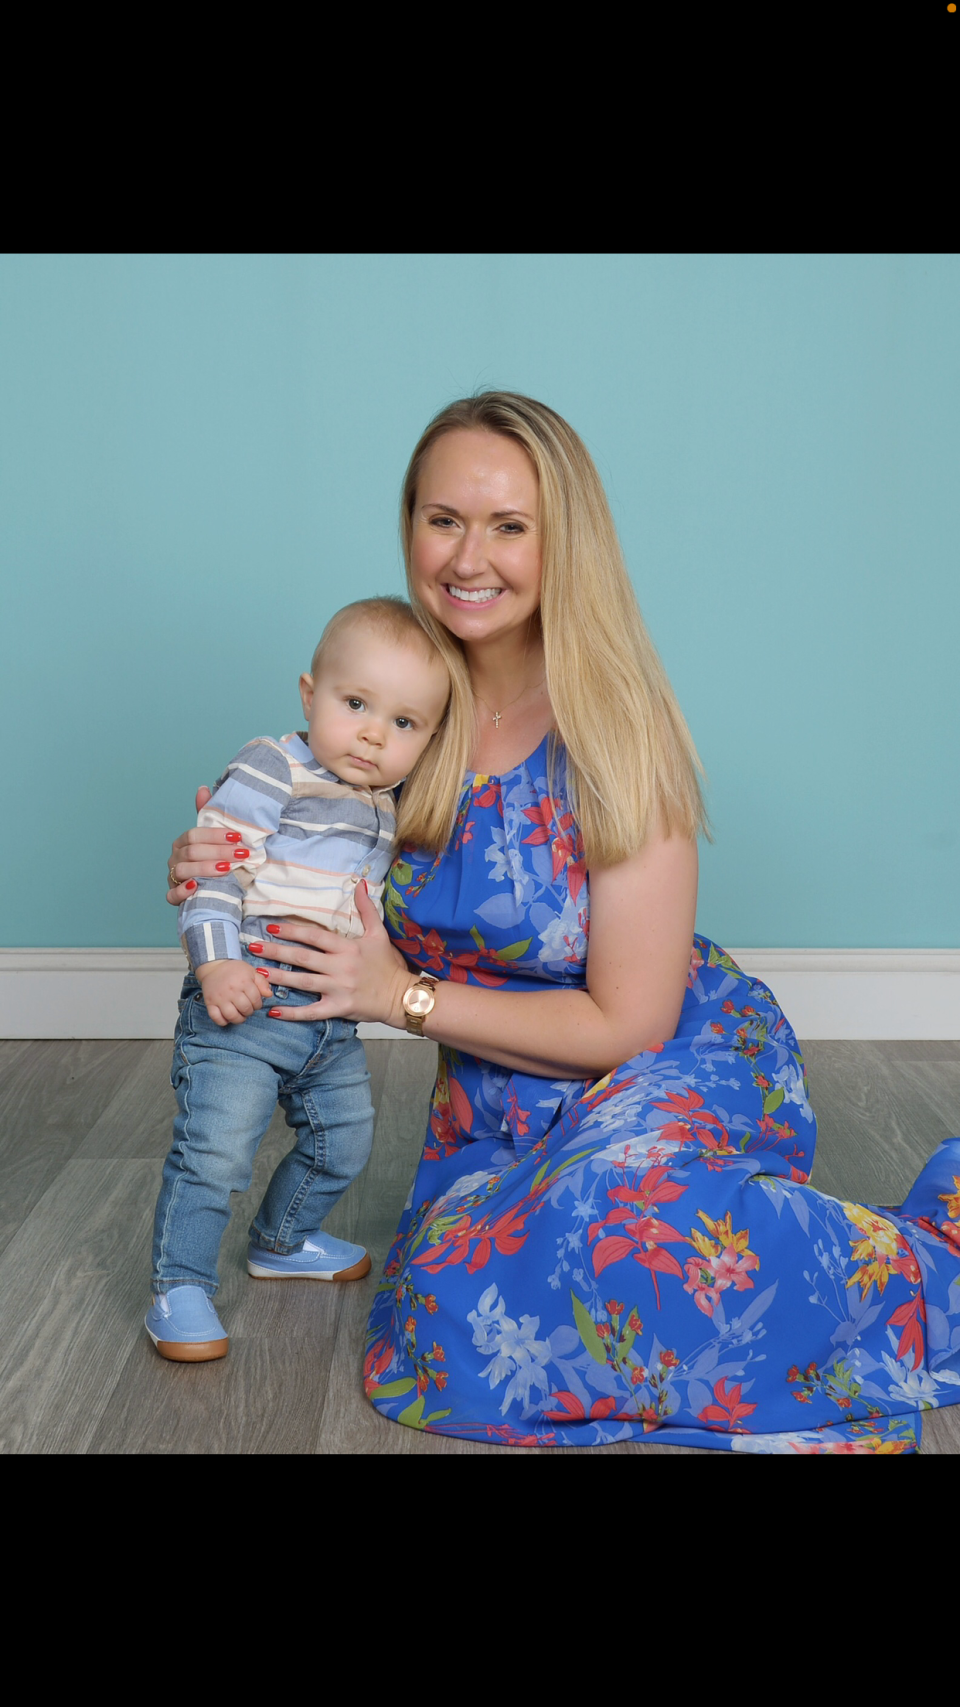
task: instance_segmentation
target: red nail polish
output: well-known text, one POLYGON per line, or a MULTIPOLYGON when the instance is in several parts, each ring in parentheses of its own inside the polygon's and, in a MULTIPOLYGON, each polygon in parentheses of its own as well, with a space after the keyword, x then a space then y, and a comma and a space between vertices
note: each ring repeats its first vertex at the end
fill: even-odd
POLYGON ((242 839, 240 832, 229 832, 225 834, 227 842, 232 843, 239 843, 242 839))
POLYGON ((222 861, 216 863, 215 868, 217 872, 226 872, 230 870, 230 861, 222 861))
POLYGON ((279 1008, 272 1008, 268 1010, 268 1017, 273 1017, 277 1018, 282 1017, 282 1010, 279 1008))
POLYGON ((281 926, 273 924, 268 924, 266 928, 268 933, 272 935, 279 935, 281 926))
POLYGON ((254 954, 259 954, 263 952, 263 944, 260 942, 253 942, 248 944, 249 951, 254 954))
POLYGON ((194 880, 188 880, 185 884, 185 888, 189 891, 191 891, 197 888, 197 882, 194 880))
POLYGON ((249 857, 249 850, 245 848, 239 847, 234 849, 233 856, 234 859, 245 859, 249 857))
POLYGON ((270 974, 267 968, 255 968, 255 974, 269 979, 270 974))

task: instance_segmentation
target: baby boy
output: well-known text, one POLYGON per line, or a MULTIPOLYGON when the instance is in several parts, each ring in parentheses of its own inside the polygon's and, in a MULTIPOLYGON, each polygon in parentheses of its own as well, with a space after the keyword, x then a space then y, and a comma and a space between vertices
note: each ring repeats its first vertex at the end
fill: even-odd
POLYGON ((180 910, 180 934, 191 968, 182 992, 172 1075, 179 1106, 155 1215, 152 1306, 144 1324, 160 1355, 175 1361, 203 1361, 225 1356, 229 1342, 211 1301, 218 1287, 218 1250, 230 1216, 230 1193, 248 1190, 257 1149, 279 1101, 297 1141, 275 1172, 250 1229, 247 1271, 257 1278, 355 1279, 370 1271, 365 1249, 323 1231, 323 1223, 368 1158, 374 1129, 364 1052, 353 1024, 344 1020, 286 1021, 268 1007, 279 996, 287 1007, 314 1003, 312 992, 271 986, 256 953, 279 918, 305 920, 349 936, 363 934, 353 893, 362 880, 377 908, 394 848, 396 811, 393 788, 415 768, 443 721, 450 691, 447 668, 408 605, 399 599, 377 598, 348 605, 329 622, 299 688, 308 728, 305 733, 250 741, 231 762, 198 820, 243 837, 234 854, 246 862, 226 876, 203 880, 180 910))

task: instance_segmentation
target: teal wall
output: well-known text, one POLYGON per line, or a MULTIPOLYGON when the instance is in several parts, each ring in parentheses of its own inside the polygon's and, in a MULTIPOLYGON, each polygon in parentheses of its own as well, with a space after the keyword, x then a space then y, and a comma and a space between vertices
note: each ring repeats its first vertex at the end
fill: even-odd
POLYGON ((607 484, 639 597, 708 769, 715 844, 704 850, 700 926, 723 942, 753 946, 956 946, 960 941, 958 766, 960 259, 948 256, 13 256, 0 260, 0 534, 4 590, 2 683, 7 815, 4 938, 9 946, 157 945, 175 942, 175 916, 161 898, 171 835, 192 821, 192 796, 250 736, 298 726, 297 678, 328 615, 342 601, 400 586, 395 503, 406 458, 425 420, 449 398, 488 384, 529 392, 565 414, 588 442, 607 484))

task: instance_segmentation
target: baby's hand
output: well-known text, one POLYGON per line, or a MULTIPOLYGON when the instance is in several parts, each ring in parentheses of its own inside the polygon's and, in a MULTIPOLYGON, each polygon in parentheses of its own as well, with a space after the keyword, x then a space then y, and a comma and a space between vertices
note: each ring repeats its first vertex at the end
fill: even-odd
POLYGON ((254 970, 245 961, 228 960, 205 963, 196 968, 196 974, 202 986, 204 1002, 210 1016, 217 1025, 224 1026, 241 1022, 261 1007, 265 999, 272 998, 272 990, 266 970, 254 970))

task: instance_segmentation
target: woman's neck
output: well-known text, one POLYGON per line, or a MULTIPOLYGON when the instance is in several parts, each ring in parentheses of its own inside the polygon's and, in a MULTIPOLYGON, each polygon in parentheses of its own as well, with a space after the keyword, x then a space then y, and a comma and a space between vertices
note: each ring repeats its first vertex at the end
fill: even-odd
POLYGON ((477 710, 477 740, 470 767, 479 773, 501 775, 514 768, 534 752, 554 722, 545 680, 545 662, 541 637, 538 633, 514 640, 511 635, 482 647, 465 648, 477 710))
POLYGON ((497 710, 535 686, 545 677, 545 664, 542 640, 539 632, 497 637, 485 643, 464 646, 474 695, 497 710))

